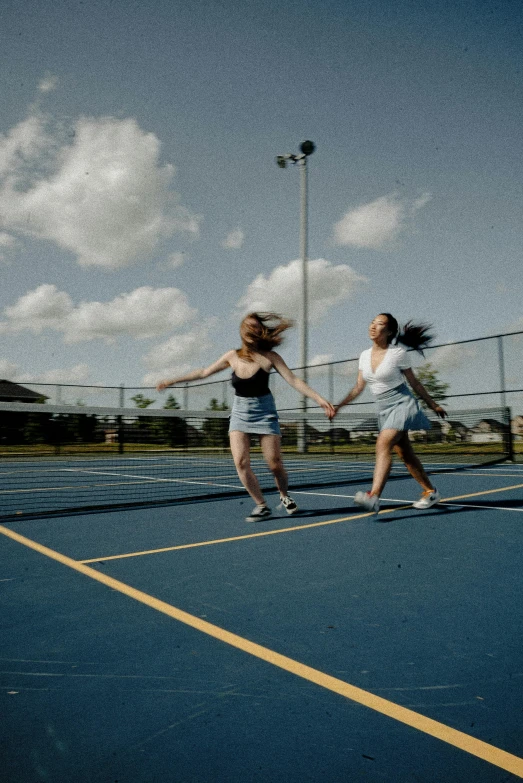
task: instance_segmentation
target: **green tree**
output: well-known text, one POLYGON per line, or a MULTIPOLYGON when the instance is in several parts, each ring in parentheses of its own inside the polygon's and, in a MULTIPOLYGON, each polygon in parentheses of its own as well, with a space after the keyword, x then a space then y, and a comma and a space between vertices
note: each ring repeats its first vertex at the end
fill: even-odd
MULTIPOLYGON (((229 419, 228 418, 212 418, 206 419, 203 423, 202 431, 205 439, 205 445, 216 447, 217 446, 224 448, 228 447, 228 435, 229 419)), ((206 410, 213 411, 227 411, 229 406, 224 402, 220 404, 216 398, 212 398, 206 410)))
MULTIPOLYGON (((128 431, 127 438, 129 442, 133 441, 137 443, 154 443, 157 439, 157 422, 146 417, 138 417, 137 421, 132 424, 128 431)), ((145 397, 143 394, 139 393, 130 398, 135 404, 137 408, 144 409, 151 405, 156 401, 145 397)))
POLYGON ((216 411, 225 411, 229 409, 226 402, 219 403, 217 398, 212 398, 208 407, 207 406, 207 410, 216 411))
POLYGON ((131 399, 135 404, 138 408, 144 409, 148 407, 155 402, 155 400, 147 399, 143 394, 139 393, 132 397, 131 399))
POLYGON ((171 394, 169 394, 163 407, 165 409, 180 409, 180 405, 175 397, 171 394))
MULTIPOLYGON (((416 375, 432 398, 437 402, 439 402, 445 399, 450 385, 440 380, 438 376, 438 370, 430 362, 426 362, 415 370, 416 375)), ((422 405, 427 407, 425 402, 417 395, 416 396, 422 405)))

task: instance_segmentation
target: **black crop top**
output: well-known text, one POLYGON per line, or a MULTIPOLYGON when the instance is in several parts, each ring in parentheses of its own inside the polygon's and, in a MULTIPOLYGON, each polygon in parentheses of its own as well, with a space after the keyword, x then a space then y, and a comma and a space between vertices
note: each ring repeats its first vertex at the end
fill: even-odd
POLYGON ((235 395, 243 397, 259 397, 264 396, 270 393, 269 384, 269 373, 261 368, 252 376, 245 379, 238 377, 234 371, 231 376, 232 384, 235 390, 235 395))

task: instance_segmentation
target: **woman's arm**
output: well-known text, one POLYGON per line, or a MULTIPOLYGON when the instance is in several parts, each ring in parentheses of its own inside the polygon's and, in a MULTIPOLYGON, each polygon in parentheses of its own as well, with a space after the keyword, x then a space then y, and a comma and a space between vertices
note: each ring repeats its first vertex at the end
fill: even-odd
POLYGON ((215 362, 207 367, 194 370, 182 376, 172 379, 159 381, 156 387, 158 391, 162 391, 168 387, 177 384, 206 378, 210 376, 226 369, 230 364, 231 357, 234 351, 229 351, 215 362))
POLYGON ((334 408, 331 403, 326 400, 301 379, 292 372, 280 355, 271 350, 267 355, 276 371, 281 375, 284 380, 301 394, 313 399, 319 406, 323 408, 326 414, 329 418, 333 417, 335 413, 334 408))
POLYGON ((359 370, 356 383, 346 396, 341 402, 334 406, 336 413, 340 410, 339 409, 348 404, 358 397, 362 392, 366 386, 366 382, 363 377, 361 370, 359 370))
POLYGON ((444 418, 448 415, 445 409, 438 405, 429 394, 419 379, 415 375, 411 368, 402 370, 402 371, 412 388, 427 404, 439 417, 444 418))

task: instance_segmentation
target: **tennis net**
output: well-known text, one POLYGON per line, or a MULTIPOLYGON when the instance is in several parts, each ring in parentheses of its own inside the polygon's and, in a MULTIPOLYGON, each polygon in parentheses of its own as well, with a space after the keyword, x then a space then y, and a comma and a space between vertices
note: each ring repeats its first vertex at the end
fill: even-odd
MULTIPOLYGON (((90 407, 15 403, 0 403, 0 518, 5 519, 124 506, 165 503, 243 493, 229 450, 228 439, 229 411, 195 411, 90 407)), ((374 413, 359 412, 355 406, 341 413, 330 423, 317 408, 304 413, 290 410, 281 412, 282 446, 292 488, 355 483, 370 475, 377 432, 377 420, 374 413)), ((433 419, 433 428, 428 432, 410 433, 422 461, 433 460, 432 469, 453 463, 456 469, 479 463, 507 459, 510 455, 510 410, 506 408, 450 411, 448 420, 433 419)), ((253 466, 264 490, 275 487, 272 476, 265 466, 257 438, 253 436, 253 466)))

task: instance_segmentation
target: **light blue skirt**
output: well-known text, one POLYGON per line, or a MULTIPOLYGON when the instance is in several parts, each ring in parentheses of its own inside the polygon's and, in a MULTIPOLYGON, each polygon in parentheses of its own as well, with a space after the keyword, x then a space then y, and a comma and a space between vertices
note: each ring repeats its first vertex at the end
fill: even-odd
POLYGON ((386 429, 392 429, 400 431, 413 430, 427 430, 431 429, 431 423, 408 388, 406 384, 402 384, 375 397, 378 407, 378 421, 380 431, 386 429))
POLYGON ((230 418, 229 431, 238 431, 250 434, 267 435, 281 435, 276 407, 273 395, 269 393, 260 397, 243 397, 235 394, 230 418))

